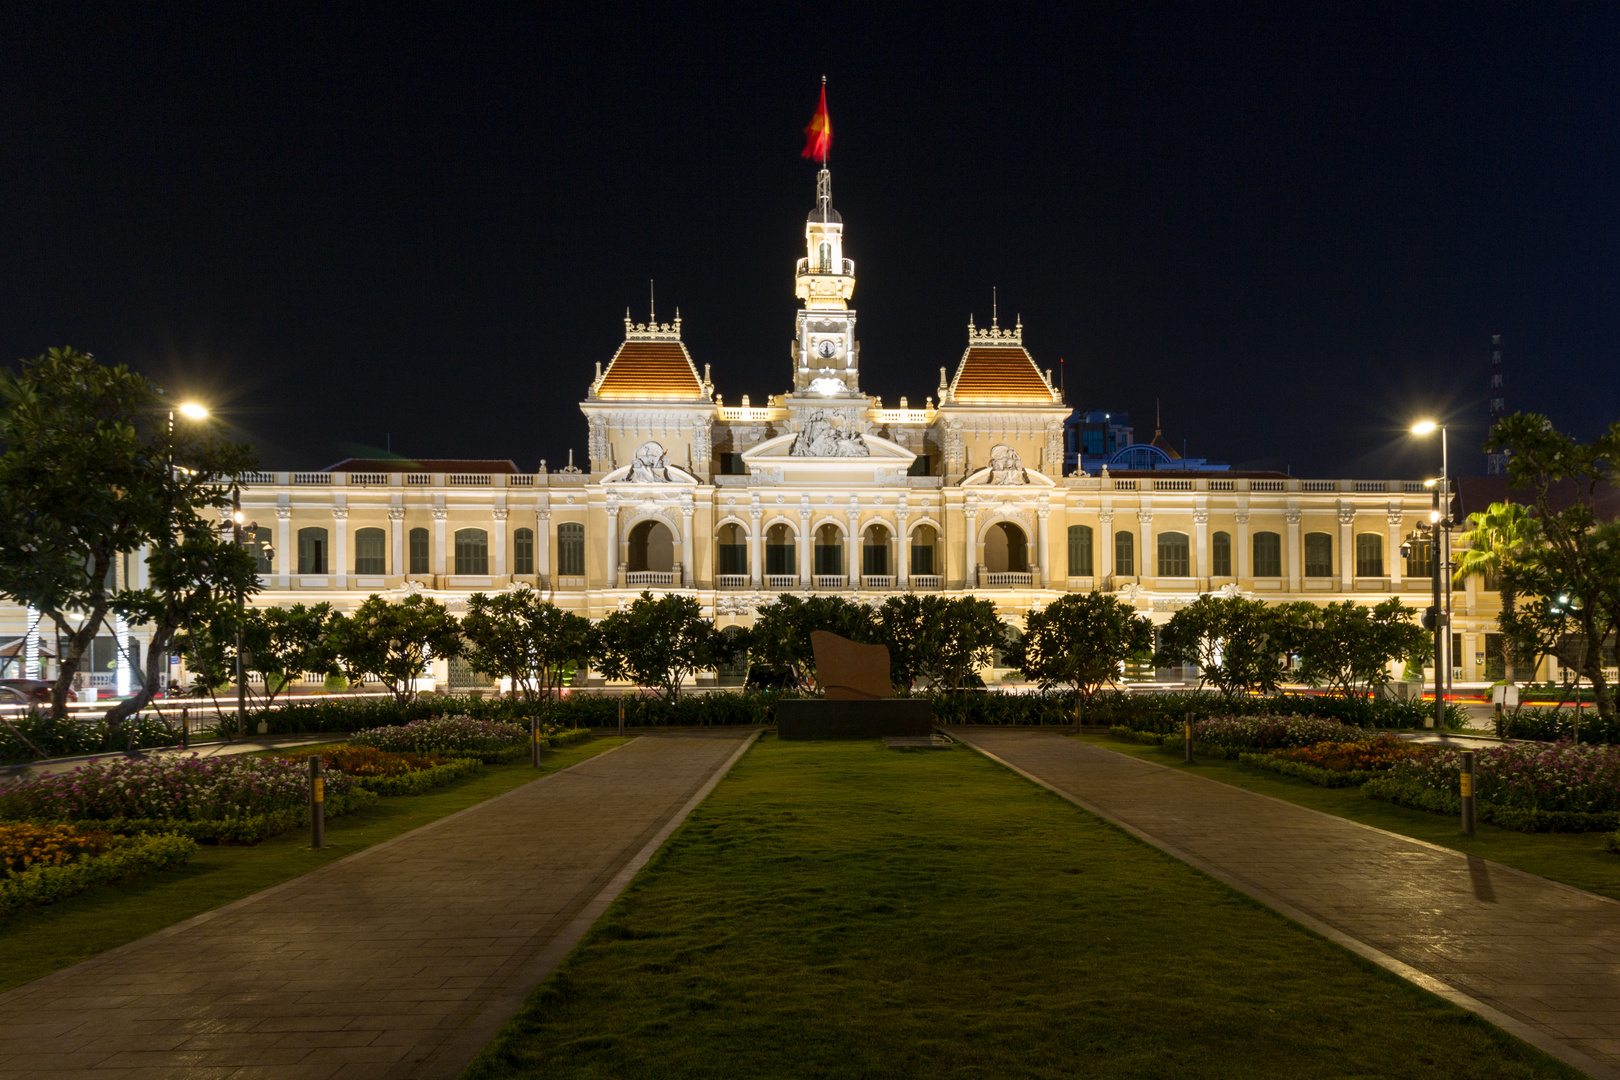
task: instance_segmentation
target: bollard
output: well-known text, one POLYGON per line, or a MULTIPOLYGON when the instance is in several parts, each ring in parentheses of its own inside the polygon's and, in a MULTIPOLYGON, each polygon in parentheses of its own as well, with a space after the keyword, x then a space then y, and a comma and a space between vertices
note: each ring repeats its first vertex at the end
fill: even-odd
POLYGON ((1460 776, 1461 816, 1462 831, 1467 835, 1474 836, 1476 830, 1475 809, 1474 776, 1475 752, 1463 750, 1460 776))
POLYGON ((1193 759, 1192 736, 1192 712, 1187 713, 1187 720, 1184 726, 1184 759, 1186 763, 1191 763, 1193 759))
POLYGON ((183 707, 181 711, 182 743, 182 749, 189 749, 189 708, 183 707))
POLYGON ((1080 734, 1083 726, 1083 716, 1081 700, 1077 696, 1075 707, 1074 729, 1076 734, 1080 734))
POLYGON ((531 718, 532 751, 531 755, 533 768, 541 768, 541 759, 542 739, 538 716, 531 718))
POLYGON ((322 758, 318 755, 311 755, 309 759, 310 785, 310 812, 311 848, 317 850, 324 848, 324 783, 322 758))
POLYGON ((625 709, 623 697, 621 696, 618 702, 618 734, 622 737, 625 733, 625 709))
POLYGON ((1505 717, 1504 706, 1502 702, 1497 702, 1494 707, 1495 715, 1495 733, 1498 738, 1503 738, 1505 733, 1505 717))

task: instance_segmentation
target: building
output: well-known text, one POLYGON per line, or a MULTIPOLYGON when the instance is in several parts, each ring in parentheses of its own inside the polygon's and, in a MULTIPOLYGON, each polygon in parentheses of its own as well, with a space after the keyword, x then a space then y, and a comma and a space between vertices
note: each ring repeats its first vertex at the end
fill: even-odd
MULTIPOLYGON (((1366 602, 1397 596, 1419 609, 1428 605, 1429 564, 1399 558, 1401 541, 1430 510, 1430 496, 1416 479, 1315 479, 1180 467, 1168 442, 1148 468, 1066 469, 1088 435, 1089 415, 1078 433, 1051 375, 1025 347, 1021 318, 1012 327, 967 325, 961 354, 939 368, 939 383, 917 408, 904 396, 893 408, 863 392, 854 295, 857 276, 823 168, 792 280, 799 301, 783 392, 760 404, 724 405, 710 372, 682 341, 681 321, 624 322, 623 339, 610 358, 580 361, 588 467, 524 472, 511 461, 346 461, 320 472, 260 472, 240 477, 243 509, 275 554, 262 563, 261 605, 327 600, 347 611, 373 593, 393 598, 420 592, 460 609, 474 592, 532 586, 565 608, 598 619, 645 590, 689 593, 722 625, 745 624, 780 593, 829 593, 873 603, 904 590, 985 596, 1011 621, 1069 591, 1111 591, 1159 623, 1203 592, 1222 591, 1267 599, 1366 602)), ((1461 610, 1458 674, 1474 678, 1477 638, 1494 626, 1494 608, 1461 610)), ((1127 417, 1098 420, 1114 454, 1134 448, 1127 417)), ((10 609, 1 635, 22 633, 23 613, 10 609)), ((461 680, 441 661, 437 679, 461 680)))

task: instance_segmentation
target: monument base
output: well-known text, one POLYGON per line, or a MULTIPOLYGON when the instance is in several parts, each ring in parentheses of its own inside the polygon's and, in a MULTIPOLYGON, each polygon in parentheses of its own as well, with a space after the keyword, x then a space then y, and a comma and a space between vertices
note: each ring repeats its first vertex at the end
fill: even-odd
POLYGON ((786 739, 875 738, 886 736, 909 736, 926 737, 932 734, 934 719, 931 702, 920 698, 889 698, 870 700, 786 699, 779 701, 776 707, 778 738, 786 739))

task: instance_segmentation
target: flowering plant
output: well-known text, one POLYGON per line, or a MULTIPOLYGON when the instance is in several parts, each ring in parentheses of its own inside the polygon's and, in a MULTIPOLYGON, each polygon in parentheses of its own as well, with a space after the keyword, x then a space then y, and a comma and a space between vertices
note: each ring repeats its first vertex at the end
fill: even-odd
POLYGON ((80 856, 102 854, 121 839, 105 831, 88 831, 65 825, 41 825, 0 822, 0 877, 39 866, 59 866, 72 861, 80 856))
MULTIPOLYGON (((1620 811, 1620 746, 1598 746, 1517 742, 1476 752, 1473 793, 1480 801, 1517 809, 1560 812, 1597 813, 1620 811)), ((1458 795, 1462 752, 1447 746, 1396 762, 1387 775, 1392 782, 1405 782, 1426 790, 1453 796, 1458 795)))
MULTIPOLYGON (((423 770, 447 763, 451 758, 443 754, 424 755, 409 753, 397 753, 366 746, 338 746, 323 750, 322 756, 327 767, 355 777, 399 776, 409 772, 423 770)), ((287 758, 287 760, 306 761, 307 758, 287 758)))
POLYGON ((1374 738, 1348 742, 1322 742, 1298 748, 1276 751, 1274 757, 1336 772, 1369 771, 1382 771, 1409 757, 1435 752, 1435 748, 1413 744, 1389 735, 1381 735, 1374 738))
POLYGON ((1192 734, 1194 742, 1234 749, 1273 749, 1303 747, 1323 742, 1350 742, 1365 738, 1365 730, 1332 720, 1311 716, 1276 715, 1214 717, 1193 723, 1192 734))
MULTIPOLYGON (((356 733, 351 740, 356 745, 396 752, 410 752, 421 754, 467 752, 478 753, 505 749, 526 742, 529 736, 528 730, 519 724, 496 721, 475 720, 468 716, 437 716, 397 726, 374 728, 356 733)), ((555 729, 547 725, 541 729, 544 735, 555 729)))
MULTIPOLYGON (((26 779, 0 792, 0 819, 25 819, 39 821, 122 818, 168 818, 188 820, 239 818, 271 811, 303 807, 309 798, 307 766, 287 759, 238 756, 205 759, 195 756, 165 756, 142 760, 116 760, 108 764, 92 763, 69 772, 26 779)), ((337 772, 325 781, 328 798, 346 795, 354 788, 353 780, 337 772)))

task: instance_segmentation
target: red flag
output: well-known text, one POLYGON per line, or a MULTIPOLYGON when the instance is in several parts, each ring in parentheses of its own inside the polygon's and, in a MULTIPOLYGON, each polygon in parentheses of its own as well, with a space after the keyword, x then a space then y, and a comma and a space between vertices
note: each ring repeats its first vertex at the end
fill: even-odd
POLYGON ((825 80, 822 87, 819 105, 810 123, 805 129, 807 140, 801 157, 825 163, 828 157, 832 133, 827 107, 825 84, 825 80))

